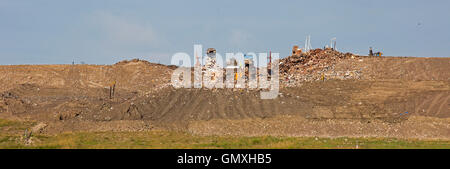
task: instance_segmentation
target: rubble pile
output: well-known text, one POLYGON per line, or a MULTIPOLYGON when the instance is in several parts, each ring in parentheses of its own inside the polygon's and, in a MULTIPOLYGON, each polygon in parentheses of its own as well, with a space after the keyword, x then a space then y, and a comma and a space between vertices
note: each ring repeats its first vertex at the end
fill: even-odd
POLYGON ((137 59, 133 59, 131 60, 123 60, 119 62, 115 63, 115 65, 125 65, 131 63, 139 63, 150 64, 148 65, 153 64, 145 60, 137 59))
POLYGON ((280 60, 280 71, 281 81, 288 86, 295 86, 298 82, 307 81, 311 81, 329 79, 357 79, 361 77, 361 71, 351 70, 353 71, 335 71, 334 68, 335 64, 340 61, 338 60, 349 58, 355 58, 360 57, 351 53, 342 53, 337 51, 330 48, 325 49, 315 49, 305 53, 301 53, 294 55, 288 57, 280 60))
MULTIPOLYGON (((136 59, 127 60, 123 60, 116 63, 113 65, 119 66, 119 65, 136 64, 143 64, 149 66, 165 66, 167 65, 163 65, 159 63, 153 63, 146 60, 140 59, 134 58, 136 59)), ((169 65, 171 66, 166 66, 172 69, 175 69, 176 67, 177 66, 169 65)))

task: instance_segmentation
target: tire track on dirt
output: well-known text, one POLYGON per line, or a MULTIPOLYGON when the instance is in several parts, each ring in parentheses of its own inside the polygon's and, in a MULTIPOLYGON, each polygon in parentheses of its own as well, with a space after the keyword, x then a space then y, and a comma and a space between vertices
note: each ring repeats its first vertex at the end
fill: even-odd
POLYGON ((435 105, 439 103, 439 99, 443 96, 443 93, 440 93, 435 96, 434 97, 431 101, 431 103, 429 105, 426 110, 427 110, 427 114, 431 115, 436 114, 438 114, 438 112, 433 112, 433 107, 434 109, 435 105))
POLYGON ((437 111, 437 114, 435 115, 439 115, 443 113, 447 113, 442 115, 445 117, 449 117, 450 115, 449 116, 450 110, 450 105, 448 101, 450 97, 450 95, 446 95, 448 96, 444 99, 443 100, 437 111), (444 105, 445 107, 447 104, 447 110, 444 109, 444 105), (443 109, 445 110, 442 110, 443 109))

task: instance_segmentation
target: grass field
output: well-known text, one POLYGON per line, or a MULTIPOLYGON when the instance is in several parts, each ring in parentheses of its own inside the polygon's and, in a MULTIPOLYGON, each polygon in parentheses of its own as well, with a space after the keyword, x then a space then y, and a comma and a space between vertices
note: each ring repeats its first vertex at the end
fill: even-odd
POLYGON ((392 148, 396 149, 423 148, 439 148, 450 149, 450 141, 446 140, 406 140, 390 138, 332 138, 276 137, 271 136, 259 137, 244 137, 222 136, 195 136, 188 133, 165 131, 131 132, 90 132, 64 133, 56 135, 42 135, 40 134, 31 136, 31 144, 26 144, 22 132, 20 132, 33 125, 33 122, 20 122, 4 120, 0 119, 0 127, 2 132, 0 134, 0 149, 30 148, 47 149, 65 149, 69 148, 82 149, 137 148, 165 149, 169 148, 180 149, 196 148, 203 149, 269 149, 336 149, 353 149, 358 148, 365 149, 392 148))

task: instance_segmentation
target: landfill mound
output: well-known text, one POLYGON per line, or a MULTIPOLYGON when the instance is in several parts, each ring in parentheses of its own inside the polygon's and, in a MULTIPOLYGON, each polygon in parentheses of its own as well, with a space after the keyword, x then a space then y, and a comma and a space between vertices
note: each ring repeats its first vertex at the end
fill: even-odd
POLYGON ((411 57, 361 57, 353 59, 343 59, 334 66, 334 72, 360 72, 360 79, 367 80, 375 80, 390 79, 412 81, 450 81, 450 59, 445 57, 441 58, 412 57, 411 57))
POLYGON ((281 81, 290 86, 295 85, 299 82, 319 80, 332 79, 347 79, 358 78, 360 72, 338 72, 334 71, 334 66, 338 63, 345 59, 354 59, 360 57, 351 53, 342 53, 331 48, 327 48, 325 49, 315 49, 307 52, 295 54, 287 57, 280 60, 280 72, 282 77, 281 81))
POLYGON ((332 49, 328 48, 326 49, 315 49, 308 52, 302 53, 296 55, 292 55, 280 60, 280 73, 287 74, 306 74, 315 73, 320 70, 329 68, 332 65, 337 63, 341 59, 358 57, 359 56, 349 53, 342 53, 332 49))
MULTIPOLYGON (((121 128, 129 129, 119 124, 133 126, 130 121, 142 122, 151 126, 168 129, 187 130, 189 125, 198 121, 258 119, 270 119, 286 115, 299 117, 309 120, 331 120, 336 122, 343 120, 385 123, 400 123, 406 120, 411 116, 420 116, 436 118, 450 118, 448 99, 450 98, 450 83, 439 84, 418 82, 409 83, 357 81, 353 80, 342 81, 338 80, 330 80, 325 82, 312 82, 304 84, 300 87, 283 88, 278 98, 269 100, 261 100, 259 91, 251 90, 225 89, 177 89, 170 87, 163 88, 152 94, 141 96, 134 92, 123 90, 119 91, 113 100, 108 98, 108 90, 91 88, 82 93, 62 88, 49 88, 28 84, 20 85, 16 88, 0 94, 0 115, 7 115, 21 119, 43 122, 48 125, 44 131, 50 133, 71 131, 77 128, 90 131, 96 131, 100 124, 107 126, 112 124, 117 125, 117 130, 121 128)), ((110 126, 105 128, 115 128, 110 126)))
POLYGON ((116 86, 118 90, 129 90, 134 91, 140 94, 144 94, 159 88, 166 87, 170 80, 170 76, 172 72, 176 67, 152 63, 142 60, 135 59, 130 61, 122 61, 112 65, 86 65, 82 64, 68 65, 10 65, 0 66, 0 81, 2 84, 0 87, 0 92, 12 89, 22 84, 31 84, 43 87, 58 88, 67 88, 71 90, 77 90, 82 93, 84 89, 93 88, 108 88, 112 82, 116 82, 116 86))
POLYGON ((389 79, 419 81, 450 81, 450 58, 431 58, 409 57, 391 57, 361 56, 350 53, 344 53, 328 48, 326 49, 316 49, 303 53, 299 53, 280 59, 280 83, 287 87, 298 86, 305 82, 316 81, 322 81, 334 79, 343 80, 355 79, 362 80, 382 80, 389 79))
POLYGON ((43 133, 56 133, 78 131, 135 131, 163 129, 189 131, 196 134, 212 135, 217 134, 268 135, 309 136, 317 132, 322 136, 383 136, 383 130, 390 130, 389 137, 421 138, 427 137, 426 132, 435 133, 428 138, 449 138, 450 98, 450 58, 399 58, 358 56, 329 49, 317 49, 305 54, 287 57, 281 60, 280 67, 282 87, 278 98, 270 100, 260 100, 260 90, 234 89, 176 89, 170 86, 170 75, 176 67, 156 64, 140 60, 123 61, 113 65, 26 65, 0 66, 0 82, 5 85, 0 87, 0 118, 7 118, 39 122, 43 133), (362 130, 354 130, 353 123, 364 129, 379 128, 372 135, 362 130), (110 84, 117 81, 115 95, 110 99, 110 84), (408 125, 409 130, 402 130, 403 124, 408 125), (332 130, 339 127, 343 130, 332 130), (396 133, 397 129, 403 133, 396 133), (233 133, 236 128, 240 130, 233 133))

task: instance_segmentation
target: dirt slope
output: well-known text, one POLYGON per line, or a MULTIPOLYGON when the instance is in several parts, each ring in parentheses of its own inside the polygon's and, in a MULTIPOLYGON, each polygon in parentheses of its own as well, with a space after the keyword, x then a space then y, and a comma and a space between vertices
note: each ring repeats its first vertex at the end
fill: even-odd
MULTIPOLYGON (((175 68, 136 60, 120 62, 114 65, 101 66, 91 65, 32 65, 0 66, 0 82, 5 85, 0 87, 0 118, 10 118, 43 122, 49 125, 42 132, 51 133, 68 131, 141 130, 151 130, 155 128, 164 128, 188 131, 198 134, 233 134, 232 129, 237 127, 235 135, 273 135, 310 136, 317 132, 321 136, 383 136, 383 130, 395 131, 399 130, 404 132, 386 132, 384 136, 395 137, 426 137, 426 132, 433 133, 429 138, 450 138, 450 126, 448 122, 450 115, 450 69, 450 58, 389 58, 347 57, 322 65, 324 70, 317 69, 309 73, 322 73, 327 75, 324 81, 316 79, 287 81, 296 85, 292 87, 284 86, 281 90, 278 98, 273 100, 259 100, 259 91, 230 89, 175 89, 169 86, 170 74, 175 68), (327 76, 335 72, 357 71, 360 75, 342 79, 337 76, 327 76), (109 83, 117 80, 117 93, 115 99, 109 99, 109 83), (257 122, 268 126, 254 128, 257 122), (358 124, 362 129, 355 130, 353 124, 358 124), (369 132, 369 128, 378 128, 378 131, 369 132), (409 130, 401 130, 406 125, 409 130), (215 130, 222 127, 227 130, 215 130)), ((281 78, 282 84, 287 79, 281 78)))
POLYGON ((16 65, 0 66, 0 83, 1 81, 0 91, 5 91, 16 87, 21 84, 31 84, 47 88, 71 88, 75 89, 98 88, 104 88, 109 86, 111 82, 116 81, 117 83, 117 88, 140 92, 148 91, 152 89, 157 88, 161 85, 169 82, 173 67, 151 63, 139 60, 128 61, 120 62, 114 65, 16 65))
POLYGON ((450 58, 425 58, 403 57, 363 57, 361 58, 351 59, 347 59, 340 62, 334 68, 339 71, 350 70, 358 70, 362 71, 362 78, 365 79, 377 80, 384 79, 410 80, 415 81, 450 81, 450 58))

